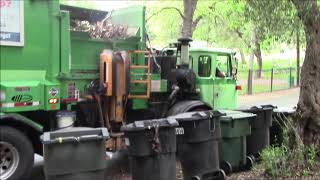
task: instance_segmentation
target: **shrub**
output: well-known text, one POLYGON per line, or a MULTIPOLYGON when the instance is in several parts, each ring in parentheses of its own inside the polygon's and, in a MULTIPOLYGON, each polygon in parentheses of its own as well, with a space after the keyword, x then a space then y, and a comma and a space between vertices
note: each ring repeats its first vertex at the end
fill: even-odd
POLYGON ((317 176, 319 175, 317 168, 318 163, 317 159, 317 155, 319 152, 314 145, 306 146, 302 143, 301 137, 300 137, 297 129, 293 124, 292 119, 284 119, 283 120, 284 116, 277 116, 283 119, 277 119, 282 121, 283 135, 283 142, 281 145, 269 147, 263 150, 260 154, 261 164, 265 170, 266 176, 277 177, 310 176, 314 175, 317 176))

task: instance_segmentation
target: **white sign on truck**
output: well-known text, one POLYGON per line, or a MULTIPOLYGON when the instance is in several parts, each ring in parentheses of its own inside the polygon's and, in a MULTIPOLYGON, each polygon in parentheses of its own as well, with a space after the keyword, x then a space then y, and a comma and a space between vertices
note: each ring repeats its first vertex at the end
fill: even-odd
POLYGON ((15 46, 23 46, 24 44, 24 26, 23 5, 24 1, 22 0, 0 0, 0 45, 15 46))

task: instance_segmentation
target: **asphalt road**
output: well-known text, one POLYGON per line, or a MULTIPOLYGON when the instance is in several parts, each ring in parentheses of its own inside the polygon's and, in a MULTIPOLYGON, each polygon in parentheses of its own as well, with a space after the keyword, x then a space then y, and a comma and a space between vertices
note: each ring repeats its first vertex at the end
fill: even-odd
MULTIPOLYGON (((298 101, 299 93, 299 88, 293 88, 295 89, 291 89, 282 91, 278 91, 271 93, 262 93, 260 94, 239 96, 238 100, 239 108, 248 108, 257 105, 262 105, 271 104, 276 106, 280 109, 291 109, 295 107, 298 101)), ((40 155, 35 155, 35 162, 31 178, 28 180, 45 180, 43 170, 42 171, 43 163, 43 159, 40 155)))

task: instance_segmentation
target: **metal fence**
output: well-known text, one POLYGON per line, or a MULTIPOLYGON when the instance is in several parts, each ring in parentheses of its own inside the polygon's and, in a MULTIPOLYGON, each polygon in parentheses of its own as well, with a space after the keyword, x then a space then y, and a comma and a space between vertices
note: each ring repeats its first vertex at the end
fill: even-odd
POLYGON ((282 90, 292 88, 297 86, 297 72, 295 68, 274 68, 270 69, 266 69, 261 71, 261 76, 259 79, 257 76, 257 70, 253 70, 252 81, 252 87, 251 91, 247 88, 251 86, 248 86, 249 70, 242 70, 238 71, 238 84, 242 86, 242 91, 241 89, 240 94, 248 94, 248 92, 252 92, 252 94, 257 93, 270 92, 278 90, 282 90))

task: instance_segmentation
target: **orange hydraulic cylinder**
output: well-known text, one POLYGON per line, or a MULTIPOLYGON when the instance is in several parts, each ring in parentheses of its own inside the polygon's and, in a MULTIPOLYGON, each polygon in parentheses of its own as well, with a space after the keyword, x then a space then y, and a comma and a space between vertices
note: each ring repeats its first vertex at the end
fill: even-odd
POLYGON ((112 51, 110 50, 103 50, 103 51, 100 55, 100 85, 102 85, 105 90, 105 95, 108 96, 112 96, 112 59, 112 51))

